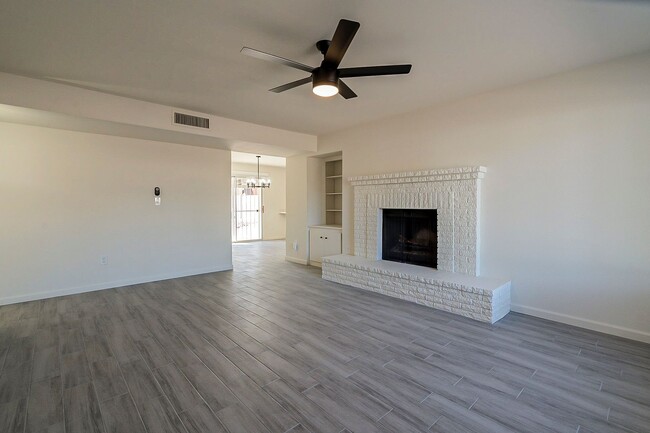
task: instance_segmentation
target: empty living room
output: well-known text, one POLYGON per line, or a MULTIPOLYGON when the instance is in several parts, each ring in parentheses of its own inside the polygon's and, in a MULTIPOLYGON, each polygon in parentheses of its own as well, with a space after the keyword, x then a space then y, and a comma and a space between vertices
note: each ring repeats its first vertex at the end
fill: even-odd
POLYGON ((465 433, 558 433, 650 433, 650 0, 185 0, 42 1, 2 0, 0 4, 0 432, 5 433, 465 433))

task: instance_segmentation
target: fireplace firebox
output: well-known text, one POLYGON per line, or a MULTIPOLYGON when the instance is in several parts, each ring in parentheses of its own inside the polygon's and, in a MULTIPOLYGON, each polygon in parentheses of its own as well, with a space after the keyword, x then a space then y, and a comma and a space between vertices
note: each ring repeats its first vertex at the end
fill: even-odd
POLYGON ((382 259, 385 260, 435 268, 437 267, 437 211, 433 209, 383 209, 382 216, 382 259))

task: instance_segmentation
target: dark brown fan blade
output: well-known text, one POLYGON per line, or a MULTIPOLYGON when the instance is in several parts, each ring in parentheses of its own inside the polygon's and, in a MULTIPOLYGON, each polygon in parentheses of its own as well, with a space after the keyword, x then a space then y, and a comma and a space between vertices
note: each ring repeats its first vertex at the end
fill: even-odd
POLYGON ((339 80, 339 94, 346 99, 349 99, 357 97, 356 93, 349 88, 343 81, 339 80))
POLYGON ((303 64, 298 62, 270 54, 257 50, 247 47, 243 47, 240 52, 243 54, 260 59, 277 63, 297 69, 305 71, 311 73, 315 68, 303 64))
POLYGON ((334 34, 330 45, 323 60, 334 67, 338 67, 341 61, 360 26, 361 25, 357 22, 341 19, 334 34))
POLYGON ((307 77, 296 81, 285 84, 286 85, 279 86, 269 90, 269 91, 273 92, 278 93, 297 87, 311 82, 312 81, 312 77, 307 77))
POLYGON ((408 74, 411 69, 411 64, 405 64, 403 65, 396 65, 374 66, 361 67, 345 68, 339 69, 339 76, 343 78, 355 77, 374 76, 387 75, 408 74))

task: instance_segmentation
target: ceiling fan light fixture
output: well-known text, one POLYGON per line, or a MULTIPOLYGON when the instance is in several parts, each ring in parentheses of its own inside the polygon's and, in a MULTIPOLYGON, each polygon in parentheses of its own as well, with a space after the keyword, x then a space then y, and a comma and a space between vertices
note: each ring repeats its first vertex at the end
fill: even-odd
POLYGON ((337 69, 331 70, 325 69, 321 67, 313 71, 313 93, 322 97, 330 97, 339 93, 337 69))
POLYGON ((314 85, 313 89, 313 93, 321 97, 330 97, 338 94, 339 90, 337 86, 330 84, 321 84, 317 85, 314 85))

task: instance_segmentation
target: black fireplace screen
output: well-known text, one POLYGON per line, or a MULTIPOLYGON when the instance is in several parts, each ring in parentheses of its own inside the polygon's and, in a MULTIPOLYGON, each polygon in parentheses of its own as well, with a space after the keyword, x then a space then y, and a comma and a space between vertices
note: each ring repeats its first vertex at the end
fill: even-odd
POLYGON ((437 267, 437 211, 429 209, 383 209, 382 246, 382 259, 435 268, 437 267))

